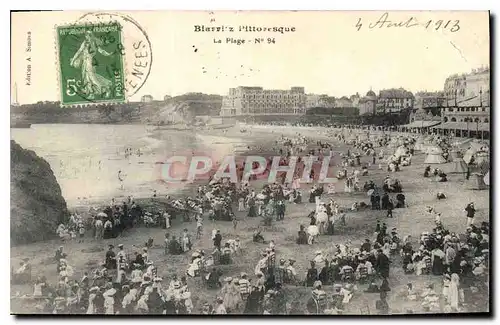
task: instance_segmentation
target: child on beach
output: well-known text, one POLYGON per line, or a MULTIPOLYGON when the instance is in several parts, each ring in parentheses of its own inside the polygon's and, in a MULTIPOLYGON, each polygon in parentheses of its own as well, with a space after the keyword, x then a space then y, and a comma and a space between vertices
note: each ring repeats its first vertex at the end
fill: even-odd
POLYGON ((233 215, 232 220, 233 228, 235 231, 237 227, 237 223, 238 223, 235 215, 234 217, 233 215))
POLYGON ((203 218, 200 214, 198 217, 197 215, 197 230, 196 237, 197 239, 201 238, 203 231, 203 218))
POLYGON ((243 196, 242 198, 241 196, 238 201, 239 205, 238 206, 238 211, 240 212, 245 211, 244 200, 243 196))
POLYGON ((85 231, 85 227, 83 223, 79 223, 78 227, 79 229, 79 243, 83 243, 84 241, 85 231))

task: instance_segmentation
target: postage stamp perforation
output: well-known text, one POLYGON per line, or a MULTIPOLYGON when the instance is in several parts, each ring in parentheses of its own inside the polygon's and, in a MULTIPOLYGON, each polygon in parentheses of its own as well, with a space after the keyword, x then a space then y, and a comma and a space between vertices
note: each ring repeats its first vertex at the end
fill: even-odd
MULTIPOLYGON (((59 51, 59 46, 58 29, 60 25, 55 24, 53 29, 54 39, 54 56, 57 60, 54 60, 55 65, 56 77, 56 89, 58 94, 61 94, 62 89, 61 84, 62 81, 61 76, 60 64, 59 51)), ((59 102, 62 107, 66 107, 66 105, 63 105, 62 101, 59 102)))

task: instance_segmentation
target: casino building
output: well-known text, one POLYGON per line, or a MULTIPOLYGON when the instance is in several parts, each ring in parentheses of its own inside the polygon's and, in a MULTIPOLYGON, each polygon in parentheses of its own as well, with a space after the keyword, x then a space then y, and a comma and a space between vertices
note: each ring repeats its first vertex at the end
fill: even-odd
POLYGON ((288 90, 278 90, 264 89, 261 87, 248 87, 240 86, 236 88, 230 88, 228 95, 223 97, 221 111, 220 115, 224 116, 247 115, 298 115, 305 114, 306 110, 306 101, 307 97, 303 87, 293 87, 288 90))

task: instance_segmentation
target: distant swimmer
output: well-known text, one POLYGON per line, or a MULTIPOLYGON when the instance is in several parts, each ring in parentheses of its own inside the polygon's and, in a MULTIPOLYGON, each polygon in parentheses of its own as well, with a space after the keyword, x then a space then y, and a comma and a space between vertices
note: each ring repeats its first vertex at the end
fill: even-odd
POLYGON ((124 180, 124 176, 126 175, 122 174, 122 172, 120 169, 118 172, 118 179, 120 183, 120 189, 123 190, 124 188, 123 182, 124 180))

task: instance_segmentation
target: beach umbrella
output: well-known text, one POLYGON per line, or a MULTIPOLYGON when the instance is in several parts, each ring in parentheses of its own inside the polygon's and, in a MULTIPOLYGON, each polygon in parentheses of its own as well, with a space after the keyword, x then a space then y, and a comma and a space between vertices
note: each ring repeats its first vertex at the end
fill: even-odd
POLYGON ((371 189, 367 191, 367 196, 371 196, 375 191, 374 189, 371 189))

